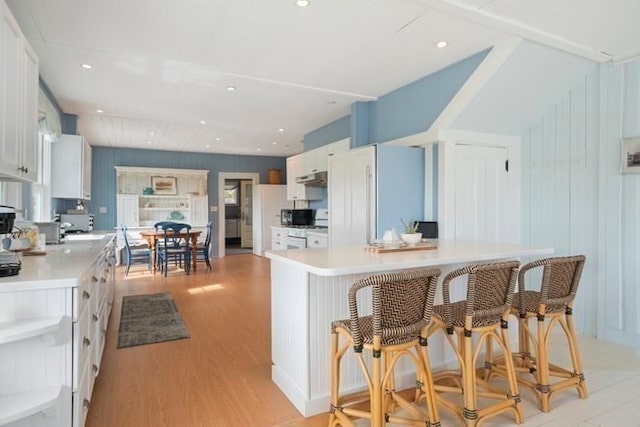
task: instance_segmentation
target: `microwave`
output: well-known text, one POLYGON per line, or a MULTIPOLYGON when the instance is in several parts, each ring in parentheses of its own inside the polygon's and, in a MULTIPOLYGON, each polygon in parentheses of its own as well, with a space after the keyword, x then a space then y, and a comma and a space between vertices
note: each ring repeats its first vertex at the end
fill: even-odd
POLYGON ((313 209, 281 209, 281 225, 290 226, 313 226, 313 209))
POLYGON ((84 232, 90 232, 93 230, 94 220, 94 214, 59 214, 59 221, 63 224, 67 223, 65 230, 66 233, 75 232, 83 233, 84 232))

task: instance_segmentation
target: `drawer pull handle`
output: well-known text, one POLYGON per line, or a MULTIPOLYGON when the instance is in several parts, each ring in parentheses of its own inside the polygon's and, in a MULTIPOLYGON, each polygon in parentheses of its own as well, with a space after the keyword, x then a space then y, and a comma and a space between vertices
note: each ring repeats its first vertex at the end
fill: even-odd
POLYGON ((98 371, 98 366, 94 364, 92 364, 92 371, 95 373, 99 372, 98 371))
POLYGON ((107 281, 106 278, 102 277, 104 278, 101 278, 101 282, 104 283, 108 282, 107 281))
POLYGON ((89 292, 85 291, 83 291, 83 299, 87 300, 90 299, 90 295, 91 296, 89 292))
POLYGON ((96 322, 100 319, 99 318, 98 315, 94 314, 92 316, 93 321, 96 322))
POLYGON ((84 337, 83 340, 83 344, 86 348, 87 347, 91 345, 91 340, 86 337, 84 337))
POLYGON ((85 398, 84 400, 83 398, 83 407, 86 409, 88 409, 90 405, 90 401, 89 400, 85 398))
POLYGON ((98 279, 96 276, 92 276, 92 282, 95 283, 99 280, 98 279))

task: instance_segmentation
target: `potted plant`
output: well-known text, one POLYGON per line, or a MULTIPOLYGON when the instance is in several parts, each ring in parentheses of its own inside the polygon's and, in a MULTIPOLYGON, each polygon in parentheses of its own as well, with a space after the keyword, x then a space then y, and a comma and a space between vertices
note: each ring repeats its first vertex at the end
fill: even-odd
POLYGON ((403 231, 400 236, 403 242, 411 246, 415 245, 420 242, 422 237, 422 233, 417 232, 419 221, 413 221, 408 224, 401 218, 401 221, 404 227, 403 231))

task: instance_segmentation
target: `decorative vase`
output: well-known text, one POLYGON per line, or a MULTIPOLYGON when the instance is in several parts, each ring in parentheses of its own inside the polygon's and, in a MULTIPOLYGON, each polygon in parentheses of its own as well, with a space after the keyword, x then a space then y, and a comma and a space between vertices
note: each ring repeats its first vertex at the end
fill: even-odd
POLYGON ((401 233, 400 237, 402 241, 406 244, 410 246, 414 246, 420 242, 422 237, 422 233, 401 233))

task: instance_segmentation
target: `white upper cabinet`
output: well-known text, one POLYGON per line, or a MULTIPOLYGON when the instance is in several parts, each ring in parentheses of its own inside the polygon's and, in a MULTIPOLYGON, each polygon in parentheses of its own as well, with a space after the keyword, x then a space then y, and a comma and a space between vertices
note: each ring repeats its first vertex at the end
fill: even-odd
POLYGON ((304 154, 305 153, 289 157, 286 162, 287 168, 287 199, 292 201, 303 200, 321 200, 323 197, 322 189, 318 187, 310 187, 296 183, 296 177, 307 174, 304 172, 305 162, 304 154))
POLYGON ((306 175, 316 173, 316 172, 327 171, 327 146, 323 146, 318 148, 305 152, 301 155, 303 159, 303 169, 301 175, 306 175))
POLYGON ((52 183, 51 196, 55 198, 91 200, 91 147, 82 136, 74 135, 61 135, 60 139, 56 142, 52 144, 52 158, 51 177, 52 183))
POLYGON ((4 2, 0 2, 0 179, 4 179, 24 181, 35 181, 37 174, 37 118, 38 70, 39 65, 37 57, 22 34, 21 30, 4 2))

